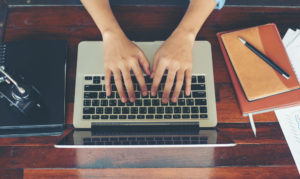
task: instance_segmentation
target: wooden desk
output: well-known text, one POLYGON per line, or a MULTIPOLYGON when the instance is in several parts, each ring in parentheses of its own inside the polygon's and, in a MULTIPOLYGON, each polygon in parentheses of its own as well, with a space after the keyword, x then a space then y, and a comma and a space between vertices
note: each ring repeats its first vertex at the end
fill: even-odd
MULTIPOLYGON (((52 146, 62 137, 36 137, 0 139, 0 163, 1 169, 0 176, 9 176, 13 178, 22 176, 35 178, 46 177, 89 177, 156 178, 160 177, 169 178, 181 177, 198 178, 202 177, 209 178, 251 178, 255 177, 268 178, 295 178, 299 176, 290 152, 273 112, 263 114, 255 116, 257 128, 257 138, 254 137, 247 118, 241 116, 239 108, 225 64, 216 37, 216 32, 276 22, 282 35, 290 27, 300 27, 300 9, 294 8, 243 8, 225 7, 221 11, 215 10, 211 15, 198 35, 197 39, 210 41, 212 46, 219 125, 219 129, 234 140, 238 145, 232 148, 156 149, 57 149, 52 146)), ((70 132, 72 123, 77 46, 80 41, 87 40, 101 40, 101 35, 92 20, 83 7, 42 7, 10 8, 9 12, 5 37, 5 41, 9 41, 29 39, 66 39, 69 43, 69 55, 67 67, 67 114, 66 121, 67 127, 64 135, 70 132)), ((142 41, 165 40, 179 22, 185 11, 185 7, 128 7, 113 7, 115 14, 121 26, 130 39, 136 41, 142 41)))

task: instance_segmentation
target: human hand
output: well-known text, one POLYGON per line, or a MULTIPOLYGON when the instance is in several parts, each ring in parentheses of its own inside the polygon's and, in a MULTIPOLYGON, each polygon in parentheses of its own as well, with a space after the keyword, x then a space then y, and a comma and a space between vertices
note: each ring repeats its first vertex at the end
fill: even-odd
POLYGON ((176 84, 173 93, 171 101, 176 103, 183 85, 184 79, 185 77, 185 93, 188 97, 190 94, 191 86, 192 64, 192 50, 194 42, 194 36, 190 34, 183 31, 175 30, 172 34, 164 43, 158 50, 155 55, 151 77, 154 78, 151 90, 151 95, 154 96, 156 95, 159 84, 165 71, 168 70, 168 73, 166 81, 162 98, 162 103, 168 103, 169 99, 170 93, 172 89, 175 77, 176 75, 176 84))
POLYGON ((143 96, 147 95, 147 88, 143 74, 140 66, 142 66, 145 73, 150 75, 149 63, 143 52, 134 44, 122 33, 110 33, 103 35, 104 49, 104 61, 105 77, 105 81, 106 95, 109 96, 111 95, 111 76, 113 72, 113 75, 117 90, 122 102, 125 103, 127 100, 126 94, 123 87, 122 76, 123 76, 124 83, 128 94, 129 100, 134 103, 135 99, 135 93, 130 73, 132 70, 135 75, 141 90, 143 96))

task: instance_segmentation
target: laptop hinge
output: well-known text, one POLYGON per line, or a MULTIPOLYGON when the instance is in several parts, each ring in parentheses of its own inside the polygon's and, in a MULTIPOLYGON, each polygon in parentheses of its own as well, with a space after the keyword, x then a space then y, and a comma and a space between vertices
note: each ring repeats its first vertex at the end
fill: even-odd
POLYGON ((196 126, 200 127, 199 122, 93 122, 91 125, 93 129, 93 127, 102 126, 157 126, 155 125, 160 126, 196 126))

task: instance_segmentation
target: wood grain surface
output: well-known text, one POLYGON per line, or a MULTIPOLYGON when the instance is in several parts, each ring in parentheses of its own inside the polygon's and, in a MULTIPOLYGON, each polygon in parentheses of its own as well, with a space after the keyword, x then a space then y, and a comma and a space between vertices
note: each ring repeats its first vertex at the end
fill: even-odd
MULTIPOLYGON (((217 32, 254 26, 272 22, 276 23, 282 35, 289 28, 300 27, 300 9, 294 8, 266 8, 226 7, 221 10, 215 10, 208 19, 197 36, 197 40, 208 40, 212 46, 218 117, 219 122, 218 129, 239 144, 235 147, 208 148, 138 149, 57 149, 52 146, 64 136, 41 137, 11 138, 0 139, 0 175, 6 178, 42 178, 46 177, 51 178, 181 178, 294 178, 300 177, 289 150, 273 112, 254 116, 257 126, 258 137, 254 137, 247 118, 241 115, 232 85, 216 37, 217 32)), ((32 39, 64 39, 68 41, 69 47, 67 66, 67 110, 66 123, 72 125, 77 47, 79 42, 85 40, 101 40, 101 34, 86 11, 81 7, 69 6, 71 7, 20 7, 10 8, 7 21, 5 41, 10 41, 32 39)), ((123 30, 130 39, 136 41, 144 41, 165 40, 177 25, 185 12, 185 7, 158 7, 154 6, 122 7, 115 6, 113 10, 123 30)), ((67 135, 72 129, 69 125, 63 135, 67 135)))

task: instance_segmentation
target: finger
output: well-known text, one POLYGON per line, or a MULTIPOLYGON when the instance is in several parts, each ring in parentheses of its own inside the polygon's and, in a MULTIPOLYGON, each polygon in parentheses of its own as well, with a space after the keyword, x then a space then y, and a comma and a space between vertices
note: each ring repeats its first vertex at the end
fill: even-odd
POLYGON ((138 63, 132 68, 134 69, 132 69, 139 84, 140 88, 142 92, 142 95, 145 96, 147 95, 147 88, 145 80, 143 74, 142 70, 140 68, 138 63))
POLYGON ((126 103, 127 99, 126 95, 124 91, 122 79, 121 74, 119 70, 115 70, 114 72, 113 70, 114 78, 117 89, 118 92, 122 102, 125 103, 126 103))
POLYGON ((176 73, 176 70, 172 69, 171 68, 168 72, 167 78, 166 81, 164 88, 164 90, 162 98, 162 102, 164 103, 168 103, 171 90, 173 86, 174 81, 176 73))
POLYGON ((151 94, 152 96, 156 96, 158 87, 159 87, 161 80, 162 77, 165 71, 166 67, 165 65, 160 65, 155 74, 152 85, 151 90, 151 94))
POLYGON ((139 56, 139 62, 143 68, 144 72, 148 75, 150 75, 150 65, 148 60, 142 51, 139 56))
POLYGON ((180 70, 178 71, 177 72, 176 79, 176 83, 172 98, 172 102, 176 103, 179 95, 181 91, 184 79, 184 70, 180 70))
POLYGON ((111 95, 111 70, 107 69, 105 71, 105 83, 106 95, 109 96, 111 95))
POLYGON ((158 62, 159 60, 157 54, 156 56, 155 54, 153 63, 152 68, 152 72, 150 77, 153 78, 154 78, 155 74, 155 73, 157 69, 158 62))
POLYGON ((191 90, 191 83, 192 75, 192 71, 191 69, 187 69, 185 72, 185 94, 188 96, 190 96, 191 90))
POLYGON ((131 77, 130 72, 128 69, 124 69, 123 71, 122 69, 122 73, 124 81, 125 86, 127 90, 128 96, 130 101, 133 102, 135 101, 135 95, 132 81, 131 77))

